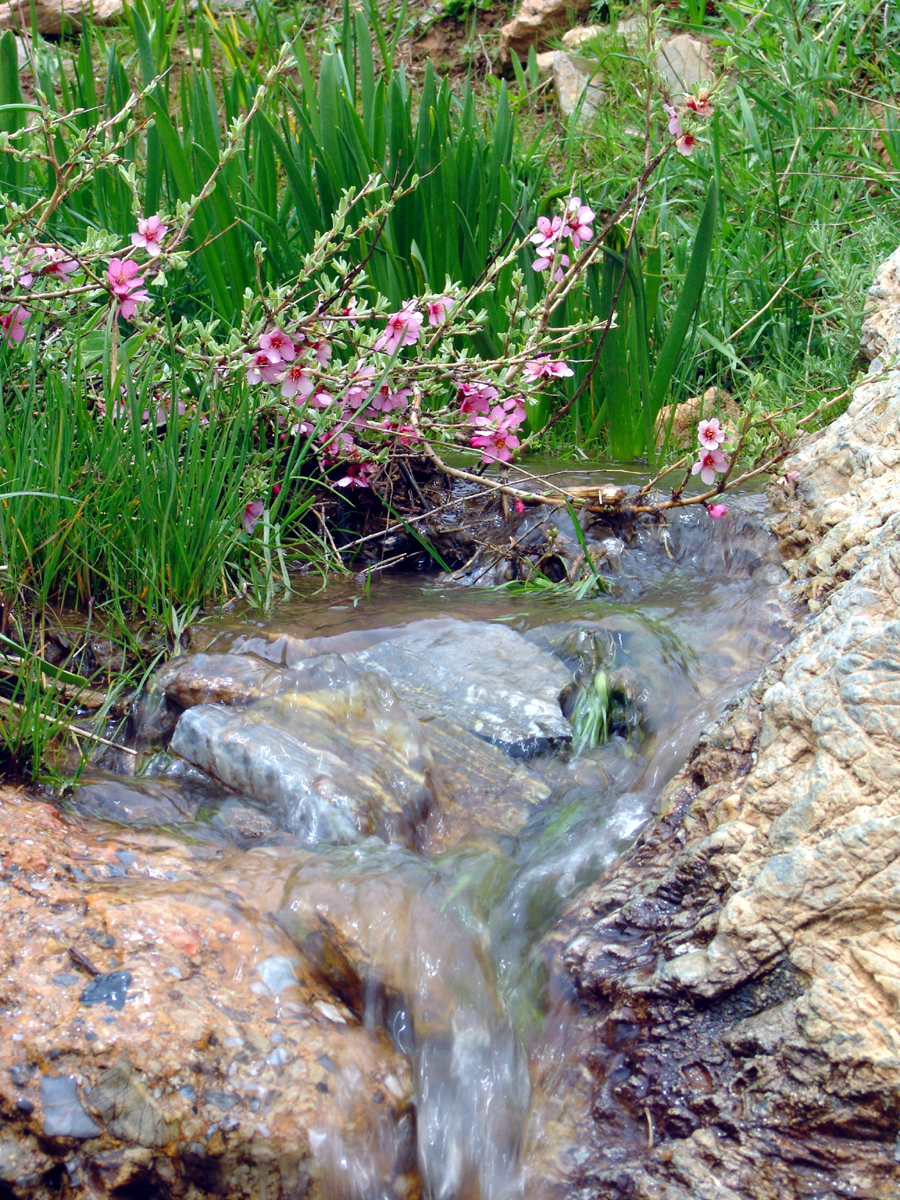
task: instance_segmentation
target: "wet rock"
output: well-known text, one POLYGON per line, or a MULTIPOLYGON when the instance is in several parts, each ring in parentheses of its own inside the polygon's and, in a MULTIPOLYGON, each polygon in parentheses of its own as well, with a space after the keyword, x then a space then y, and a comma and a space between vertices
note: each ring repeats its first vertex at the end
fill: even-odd
POLYGON ((199 805, 186 790, 158 780, 133 777, 127 780, 113 778, 89 782, 78 788, 73 797, 73 804, 79 813, 105 820, 140 826, 179 824, 194 819, 199 805))
POLYGON ((81 29, 85 11, 89 12, 92 23, 98 25, 114 22, 122 16, 124 10, 122 0, 94 0, 90 3, 83 3, 79 0, 62 0, 58 3, 53 3, 48 0, 35 0, 33 18, 31 5, 20 0, 0 5, 0 30, 31 31, 34 18, 39 34, 57 36, 62 33, 64 24, 68 31, 81 29))
POLYGON ((377 668, 420 720, 446 715, 470 731, 520 757, 528 757, 571 739, 571 728, 560 709, 560 693, 572 677, 561 662, 503 624, 449 621, 429 623, 429 627, 386 640, 367 649, 343 656, 358 667, 377 668))
POLYGON ((117 1010, 123 1009, 127 998, 127 990, 133 980, 130 973, 126 971, 117 971, 98 975, 83 990, 80 999, 81 1004, 88 1006, 103 1004, 110 1008, 117 1010))
POLYGON ((285 690, 289 685, 291 674, 252 654, 209 654, 203 653, 175 659, 159 671, 153 680, 153 690, 164 692, 168 698, 184 708, 207 703, 243 704, 285 690))
POLYGON ((371 1195, 389 1195, 409 1164, 410 1067, 381 1034, 368 1033, 262 910, 276 908, 286 882, 303 851, 281 858, 271 849, 254 874, 248 869, 235 876, 219 861, 215 884, 206 884, 207 865, 192 849, 155 832, 133 830, 101 840, 81 822, 9 789, 0 789, 0 855, 5 875, 21 881, 0 889, 4 1003, 0 1019, 0 1103, 4 1116, 0 1153, 0 1191, 21 1200, 49 1200, 60 1195, 60 1178, 74 1200, 106 1196, 228 1196, 236 1200, 293 1200, 299 1194, 320 1200, 335 1151, 363 1165, 371 1195), (57 988, 51 981, 66 960, 62 947, 75 946, 103 967, 114 952, 132 977, 128 1002, 118 1011, 80 1005, 78 990, 57 988), (274 992, 264 985, 256 967, 275 958, 290 963, 290 975, 274 992), (127 878, 96 882, 119 851, 136 855, 127 878), (383 1094, 377 1130, 371 1124, 372 1095, 383 1094), (50 884, 45 892, 32 893, 28 881, 42 877, 50 884), (83 879, 67 869, 78 862, 83 879), (275 1047, 285 1052, 270 1063, 275 1047))
POLYGON ((177 1125, 166 1121, 159 1106, 151 1095, 144 1077, 126 1060, 100 1074, 90 1093, 89 1102, 91 1109, 104 1123, 112 1136, 123 1142, 136 1144, 143 1147, 161 1147, 166 1145, 177 1132, 177 1125))
POLYGON ((433 800, 429 784, 430 755, 417 726, 393 694, 372 677, 350 670, 340 659, 333 657, 310 664, 293 690, 257 703, 238 713, 221 706, 201 705, 187 710, 181 718, 171 744, 172 750, 231 787, 273 807, 288 830, 307 843, 356 841, 371 835, 413 842, 433 800))

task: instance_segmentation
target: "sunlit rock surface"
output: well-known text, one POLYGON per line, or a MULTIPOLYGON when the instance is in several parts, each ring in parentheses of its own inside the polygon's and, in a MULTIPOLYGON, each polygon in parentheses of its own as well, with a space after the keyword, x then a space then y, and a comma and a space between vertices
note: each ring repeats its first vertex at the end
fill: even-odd
MULTIPOLYGON (((562 958, 586 1003, 603 1013, 593 1036, 617 1054, 595 1054, 587 1101, 593 1111, 592 1150, 570 1166, 572 1182, 598 1196, 680 1200, 711 1196, 748 1200, 809 1197, 893 1198, 900 1194, 900 704, 900 376, 882 357, 856 389, 847 413, 809 439, 784 466, 784 479, 772 485, 781 513, 774 525, 792 561, 793 595, 808 600, 811 613, 800 633, 731 713, 702 738, 686 766, 663 793, 659 817, 606 879, 578 900, 560 943, 562 958)), ((896 255, 879 271, 867 343, 884 356, 900 347, 900 297, 893 283, 896 255)))
MULTIPOLYGON (((304 960, 282 929, 248 908, 248 869, 229 880, 228 861, 160 835, 94 827, 4 788, 0 796, 0 922, 16 937, 3 939, 0 1027, 0 1178, 4 1195, 30 1200, 58 1199, 60 1170, 71 1198, 217 1195, 250 1199, 330 1194, 328 1146, 334 1141, 362 1162, 372 1187, 414 1196, 410 1067, 382 1033, 363 1030, 357 1017, 304 960), (117 973, 129 976, 123 1003, 86 1004, 85 990, 117 973), (205 881, 211 868, 224 873, 215 889, 205 881)), ((265 876, 275 908, 290 870, 277 860, 267 862, 265 876)))

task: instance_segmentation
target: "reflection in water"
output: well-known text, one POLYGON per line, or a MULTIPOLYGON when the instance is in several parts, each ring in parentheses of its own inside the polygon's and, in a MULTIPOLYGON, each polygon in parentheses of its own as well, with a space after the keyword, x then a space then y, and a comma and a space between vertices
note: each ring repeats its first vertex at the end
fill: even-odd
MULTIPOLYGON (((328 1112, 310 1133, 324 1194, 337 1200, 424 1195, 439 1200, 505 1200, 549 1194, 560 1153, 572 1144, 574 1115, 566 1111, 567 1080, 578 1073, 577 1024, 563 994, 541 966, 542 941, 574 894, 608 868, 644 822, 660 789, 681 765, 698 735, 773 653, 782 634, 778 562, 759 524, 760 500, 748 498, 715 524, 702 513, 681 513, 665 528, 643 527, 623 554, 609 594, 582 600, 454 587, 414 579, 378 581, 369 591, 345 582, 287 603, 264 624, 233 617, 213 628, 209 651, 254 653, 295 674, 284 698, 215 717, 297 743, 305 796, 328 801, 319 775, 310 784, 308 763, 334 759, 343 797, 365 786, 379 795, 407 770, 378 759, 378 729, 396 753, 415 746, 417 781, 427 778, 430 798, 404 807, 415 828, 395 837, 389 822, 348 823, 344 846, 316 842, 291 808, 295 793, 278 776, 278 805, 267 805, 266 770, 225 776, 220 745, 202 762, 244 795, 197 807, 193 795, 216 793, 216 783, 159 754, 152 764, 174 809, 182 786, 194 837, 240 847, 208 867, 205 884, 239 900, 246 918, 276 921, 335 1005, 409 1060, 415 1087, 412 1109, 371 1100, 363 1128, 340 1117, 360 1102, 352 1064, 336 1069, 328 1112), (498 622, 517 633, 537 664, 552 661, 570 681, 562 702, 570 714, 579 682, 602 670, 616 705, 609 742, 575 757, 565 750, 515 758, 476 732, 468 709, 436 712, 433 686, 426 703, 408 680, 397 682, 399 699, 369 692, 366 649, 411 633, 464 646, 467 622, 498 622), (253 814, 268 820, 249 835, 253 814)), ((161 727, 158 695, 146 706, 147 729, 161 727)), ((189 722, 202 725, 202 708, 193 708, 189 722)))

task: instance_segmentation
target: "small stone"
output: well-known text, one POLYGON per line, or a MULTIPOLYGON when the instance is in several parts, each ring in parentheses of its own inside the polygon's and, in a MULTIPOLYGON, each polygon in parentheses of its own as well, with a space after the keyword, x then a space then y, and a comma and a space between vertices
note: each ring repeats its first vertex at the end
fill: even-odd
POLYGON ((81 1139, 99 1136, 103 1131, 88 1115, 80 1101, 74 1077, 44 1075, 41 1080, 40 1093, 44 1114, 43 1134, 48 1137, 69 1137, 81 1139))
POLYGON ((69 987, 77 985, 83 981, 83 977, 72 973, 63 973, 52 977, 51 981, 54 985, 64 987, 69 987))
POLYGON ((92 1006, 105 1003, 110 1007, 117 1010, 123 1010, 127 997, 127 989, 133 980, 130 973, 126 971, 116 971, 111 973, 98 975, 84 990, 81 995, 80 1002, 85 1005, 92 1006))
POLYGON ((209 1090, 204 1095, 204 1103, 221 1109, 226 1111, 236 1106, 239 1102, 239 1097, 234 1093, 221 1090, 209 1090))

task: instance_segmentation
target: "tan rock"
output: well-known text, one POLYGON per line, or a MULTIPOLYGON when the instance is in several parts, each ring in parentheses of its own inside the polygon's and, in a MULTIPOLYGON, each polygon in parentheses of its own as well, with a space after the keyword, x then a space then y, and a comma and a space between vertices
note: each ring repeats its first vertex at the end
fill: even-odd
POLYGON ((691 91, 701 82, 711 82, 716 74, 708 44, 687 33, 682 33, 668 39, 660 46, 656 60, 656 67, 674 98, 691 91))
POLYGON ((380 1034, 368 1032, 257 906, 276 906, 298 856, 270 857, 257 877, 247 870, 208 881, 205 860, 173 839, 146 833, 123 834, 69 818, 8 788, 0 791, 0 856, 6 881, 0 889, 4 1009, 0 1019, 0 1105, 5 1116, 0 1161, 3 1181, 27 1180, 10 1194, 50 1200, 63 1164, 72 1163, 72 1200, 111 1195, 183 1194, 184 1179, 192 1180, 191 1195, 223 1194, 216 1180, 227 1179, 229 1198, 287 1200, 303 1180, 304 1195, 343 1194, 341 1180, 325 1178, 343 1151, 366 1166, 378 1195, 406 1185, 400 1148, 408 1121, 411 1086, 408 1064, 380 1034), (115 972, 128 973, 120 1004, 86 1004, 82 997, 92 978, 67 953, 71 946, 106 980, 115 972), (127 878, 109 877, 119 852, 129 864, 127 878), (60 950, 45 953, 49 925, 60 950))
MULTIPOLYGON (((59 0, 55 3, 50 0, 35 0, 34 9, 38 32, 44 35, 61 35, 64 27, 70 30, 81 30, 85 10, 89 10, 94 24, 108 24, 121 17, 124 10, 122 0, 95 0, 91 3, 83 3, 78 0, 59 0)), ((15 0, 10 3, 0 4, 0 30, 5 31, 9 29, 27 31, 32 29, 31 3, 24 0, 15 0)))
MULTIPOLYGON (((875 361, 843 416, 804 441, 770 491, 781 512, 772 525, 790 548, 805 551, 791 563, 791 595, 810 599, 813 616, 737 707, 703 736, 684 769, 662 793, 659 816, 606 880, 578 902, 579 918, 564 953, 581 991, 629 1021, 641 1012, 641 1079, 665 1079, 663 1104, 653 1083, 643 1090, 634 1118, 661 1112, 672 1153, 628 1165, 637 1198, 730 1195, 736 1200, 775 1200, 803 1192, 796 1175, 797 1151, 815 1153, 822 1178, 836 1178, 853 1194, 886 1200, 897 1194, 896 1128, 880 1114, 894 1110, 900 1091, 900 767, 900 374, 875 361), (702 1107, 691 1100, 698 1059, 711 1080, 702 1107), (710 1165, 732 1190, 708 1187, 710 1165), (631 950, 623 954, 616 932, 626 929, 631 950), (717 1131, 733 1120, 729 1147, 717 1131), (824 1147, 830 1137, 842 1143, 837 1155, 824 1147)), ((883 265, 869 294, 867 353, 883 355, 900 347, 900 250, 883 265)), ((604 1144, 608 1133, 599 1101, 600 1125, 594 1136, 604 1144)))
POLYGON ((560 109, 565 118, 577 113, 580 124, 588 121, 606 100, 606 93, 594 81, 597 73, 598 65, 595 60, 556 50, 553 61, 553 80, 560 109))
POLYGON ((514 52, 524 61, 531 46, 542 49, 551 37, 565 29, 572 17, 587 13, 590 8, 590 0, 524 0, 518 12, 512 21, 500 29, 501 53, 506 62, 514 52))

